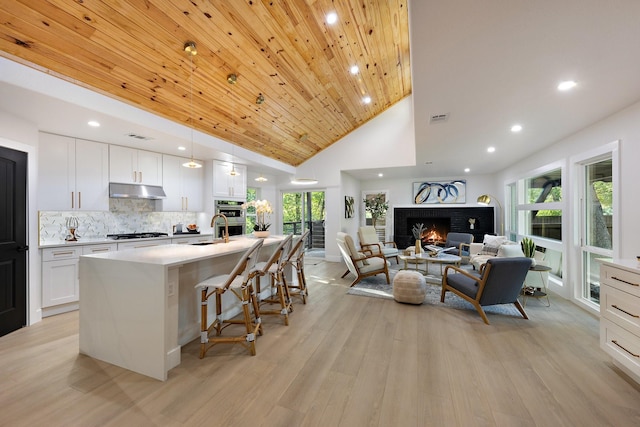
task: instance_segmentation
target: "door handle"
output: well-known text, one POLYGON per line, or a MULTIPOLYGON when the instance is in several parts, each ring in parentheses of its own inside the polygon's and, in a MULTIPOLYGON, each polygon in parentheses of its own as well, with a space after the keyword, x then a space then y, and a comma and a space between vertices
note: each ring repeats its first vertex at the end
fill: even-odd
POLYGON ((19 252, 25 252, 29 250, 29 246, 27 245, 23 246, 20 246, 16 247, 16 251, 19 252))

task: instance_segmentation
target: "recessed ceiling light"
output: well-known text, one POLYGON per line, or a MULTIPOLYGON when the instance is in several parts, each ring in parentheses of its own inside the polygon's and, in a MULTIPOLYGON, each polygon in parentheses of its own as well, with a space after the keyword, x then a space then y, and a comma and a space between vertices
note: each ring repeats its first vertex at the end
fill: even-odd
POLYGON ((364 104, 368 104, 371 103, 371 97, 369 96, 365 96, 362 100, 362 101, 364 104))
POLYGON ((511 127, 511 131, 515 133, 519 132, 523 129, 521 125, 517 124, 515 124, 511 127))
POLYGON ((425 161, 425 165, 430 165, 434 163, 431 161, 425 161))
POLYGON ((350 73, 354 75, 358 74, 359 70, 359 67, 356 65, 354 65, 350 67, 350 73))
POLYGON ((470 168, 465 168, 464 171, 465 172, 467 173, 470 172, 470 168))
POLYGON ((558 84, 557 89, 561 91, 567 91, 575 87, 578 84, 574 81, 570 80, 568 81, 563 81, 558 84))
POLYGON ((99 127, 100 125, 100 123, 96 121, 93 120, 88 122, 88 125, 92 127, 99 127))
POLYGON ((378 177, 383 177, 383 173, 378 173, 378 177))
POLYGON ((491 153, 495 152, 495 147, 488 147, 487 152, 491 153))
POLYGON ((337 14, 334 12, 330 12, 330 13, 326 15, 326 22, 331 25, 337 22, 337 14))
POLYGON ((183 146, 179 146, 178 149, 178 150, 183 151, 187 150, 185 149, 187 148, 183 146))

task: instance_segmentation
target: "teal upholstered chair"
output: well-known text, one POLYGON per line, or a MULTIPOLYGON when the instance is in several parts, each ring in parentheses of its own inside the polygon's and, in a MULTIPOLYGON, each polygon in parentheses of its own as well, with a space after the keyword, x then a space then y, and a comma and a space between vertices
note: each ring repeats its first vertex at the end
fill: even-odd
POLYGON ((518 300, 525 278, 531 266, 531 259, 524 257, 515 257, 511 258, 496 258, 488 260, 481 268, 479 273, 471 272, 452 266, 446 266, 442 282, 441 303, 445 300, 446 291, 450 291, 474 305, 476 309, 486 324, 490 324, 482 307, 500 304, 514 304, 524 318, 528 318, 522 306, 518 300))

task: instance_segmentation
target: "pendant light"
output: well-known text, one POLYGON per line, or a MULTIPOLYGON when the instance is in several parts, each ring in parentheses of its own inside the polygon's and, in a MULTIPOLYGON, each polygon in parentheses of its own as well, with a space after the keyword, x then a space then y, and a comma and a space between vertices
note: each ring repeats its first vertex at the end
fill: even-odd
POLYGON ((194 160, 193 154, 194 140, 193 136, 194 132, 193 111, 194 111, 193 104, 193 56, 197 55, 197 50, 196 46, 194 42, 189 41, 185 43, 184 50, 190 58, 190 105, 191 111, 190 115, 191 139, 191 157, 189 162, 183 163, 182 167, 191 168, 201 168, 202 164, 194 160))
MULTIPOLYGON (((235 143, 235 133, 233 133, 232 136, 232 155, 231 170, 229 171, 229 175, 234 177, 239 175, 239 174, 235 169, 235 165, 233 162, 234 151, 235 143)), ((237 81, 237 75, 235 74, 229 74, 227 77, 227 82, 232 85, 235 85, 237 81)), ((235 96, 233 99, 233 112, 235 118, 235 96)), ((234 125, 234 132, 235 130, 235 123, 234 125)), ((232 118, 232 124, 233 122, 234 118, 233 120, 232 118)))
MULTIPOLYGON (((256 99, 256 103, 257 105, 261 105, 263 104, 265 100, 265 99, 261 92, 258 97, 256 99)), ((263 176, 262 172, 261 172, 259 177, 255 178, 255 181, 260 182, 265 182, 269 180, 267 178, 263 176)), ((262 129, 260 126, 260 139, 262 143, 263 141, 263 136, 262 129)), ((261 118, 262 112, 261 114, 262 109, 260 106, 259 118, 261 118)))

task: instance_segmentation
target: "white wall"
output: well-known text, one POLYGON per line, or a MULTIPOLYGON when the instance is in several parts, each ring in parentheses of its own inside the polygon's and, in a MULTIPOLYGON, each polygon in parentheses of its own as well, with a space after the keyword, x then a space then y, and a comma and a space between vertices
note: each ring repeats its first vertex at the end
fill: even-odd
POLYGON ((38 143, 38 129, 34 125, 0 110, 0 146, 28 153, 28 241, 29 249, 28 262, 28 280, 27 299, 28 303, 27 316, 27 324, 32 324, 38 322, 42 319, 41 306, 41 265, 38 247, 38 219, 36 207, 37 183, 38 155, 37 151, 38 143))
MULTIPOLYGON (((341 170, 415 165, 415 136, 414 131, 412 97, 409 96, 399 102, 301 165, 297 170, 297 177, 316 178, 319 182, 318 186, 302 187, 302 191, 325 190, 327 218, 325 224, 325 251, 327 260, 338 261, 341 257, 335 240, 336 233, 346 226, 353 227, 355 222, 343 223, 344 195, 352 195, 358 200, 360 194, 346 194, 342 188, 341 170)), ((281 179, 278 183, 279 190, 301 190, 300 186, 293 185, 286 179, 281 179)))
MULTIPOLYGON (((513 181, 531 171, 551 163, 558 162, 566 164, 572 170, 571 157, 587 152, 616 140, 620 140, 620 185, 618 191, 620 197, 618 230, 614 230, 614 244, 615 250, 620 258, 633 258, 640 253, 640 223, 636 217, 640 209, 640 193, 636 188, 640 178, 640 168, 638 164, 640 157, 640 102, 639 102, 570 136, 548 147, 503 171, 496 177, 498 181, 505 184, 513 181)), ((562 216, 570 220, 562 222, 568 225, 563 228, 563 243, 566 262, 564 266, 565 275, 563 288, 551 288, 566 298, 572 298, 575 291, 580 285, 579 241, 575 227, 568 226, 578 217, 573 207, 573 199, 579 187, 569 180, 564 180, 563 185, 564 202, 568 205, 562 216)), ((565 176, 574 176, 572 172, 565 176)))

